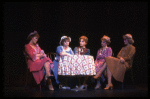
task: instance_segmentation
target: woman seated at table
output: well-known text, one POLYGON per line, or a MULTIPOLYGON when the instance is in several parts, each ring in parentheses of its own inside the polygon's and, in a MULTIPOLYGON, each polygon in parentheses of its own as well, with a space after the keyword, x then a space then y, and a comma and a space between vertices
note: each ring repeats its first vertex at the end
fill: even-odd
MULTIPOLYGON (((97 52, 96 60, 95 61, 96 73, 101 72, 101 73, 106 69, 106 65, 104 65, 105 63, 105 58, 109 56, 112 56, 112 51, 111 47, 106 46, 110 44, 110 42, 111 42, 109 37, 104 35, 101 39, 101 46, 102 46, 97 52)), ((100 82, 100 78, 97 79, 97 84, 95 88, 95 89, 99 89, 101 86, 100 82)), ((105 79, 103 75, 104 74, 101 75, 103 82, 105 79)))
POLYGON ((74 54, 77 55, 90 55, 90 49, 87 49, 86 46, 88 42, 88 38, 86 36, 82 36, 79 38, 80 46, 79 47, 75 47, 74 50, 74 54))
POLYGON ((37 43, 37 42, 39 38, 39 33, 38 35, 37 31, 33 31, 35 32, 30 33, 27 39, 29 43, 25 45, 25 50, 26 56, 27 54, 29 58, 28 59, 28 67, 30 71, 31 72, 32 72, 34 78, 37 84, 41 84, 40 83, 42 80, 44 76, 44 68, 46 71, 45 79, 47 80, 49 90, 54 90, 51 79, 52 75, 51 74, 50 68, 52 69, 54 65, 52 61, 47 57, 46 56, 46 55, 42 49, 41 51, 41 49, 37 43))
POLYGON ((66 81, 60 82, 59 83, 58 77, 58 65, 60 56, 67 55, 74 55, 73 51, 72 50, 69 46, 70 41, 71 43, 71 38, 66 36, 62 36, 60 42, 59 41, 60 46, 57 47, 56 52, 56 57, 54 61, 53 60, 54 64, 53 71, 56 81, 57 84, 61 84, 60 83, 63 84, 64 87, 67 83, 63 83, 66 81))
MULTIPOLYGON (((123 82, 125 71, 130 68, 131 68, 134 54, 135 54, 135 50, 136 51, 134 46, 132 45, 134 42, 134 41, 131 34, 125 34, 124 36, 123 34, 124 43, 126 46, 121 49, 117 56, 117 58, 113 57, 106 57, 105 59, 107 66, 107 73, 108 83, 105 89, 110 89, 110 88, 112 89, 113 87, 113 83, 112 85, 111 79, 112 75, 117 81, 123 82)), ((100 77, 101 73, 102 72, 98 73, 95 77, 96 78, 100 77)))
MULTIPOLYGON (((88 42, 88 38, 86 36, 82 36, 79 38, 80 46, 79 47, 75 47, 74 50, 74 54, 77 55, 90 55, 90 49, 87 49, 86 46, 88 42)), ((82 84, 79 88, 80 89, 87 89, 87 85, 86 82, 88 78, 88 76, 87 76, 83 78, 85 79, 84 80, 82 84)), ((80 82, 82 78, 83 77, 78 77, 78 78, 79 84, 80 82)))

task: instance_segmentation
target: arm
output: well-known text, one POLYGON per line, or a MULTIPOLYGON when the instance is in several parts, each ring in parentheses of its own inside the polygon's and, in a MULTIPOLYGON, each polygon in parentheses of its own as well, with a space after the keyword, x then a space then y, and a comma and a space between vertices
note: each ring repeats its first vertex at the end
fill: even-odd
POLYGON ((128 50, 130 51, 128 55, 129 56, 123 57, 122 57, 125 61, 130 60, 131 60, 131 59, 135 53, 135 47, 130 47, 128 50))
POLYGON ((110 48, 109 47, 107 53, 106 57, 112 56, 112 49, 110 48))
POLYGON ((62 48, 62 46, 58 46, 56 52, 57 53, 61 56, 66 55, 68 55, 68 53, 64 52, 62 48))
POLYGON ((33 61, 35 61, 36 60, 36 56, 35 52, 32 51, 30 46, 29 45, 25 45, 25 51, 32 60, 33 61))

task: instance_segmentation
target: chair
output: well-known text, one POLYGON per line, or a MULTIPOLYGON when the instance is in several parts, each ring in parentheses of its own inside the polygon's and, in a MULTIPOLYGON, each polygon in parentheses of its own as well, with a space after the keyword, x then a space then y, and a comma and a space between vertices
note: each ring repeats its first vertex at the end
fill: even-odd
POLYGON ((56 53, 52 52, 50 52, 46 54, 48 58, 49 57, 52 61, 55 59, 56 55, 56 53))
MULTIPOLYGON (((134 85, 133 72, 133 68, 132 67, 130 68, 126 71, 130 71, 131 75, 131 77, 133 85, 134 85)), ((122 90, 124 86, 124 82, 122 82, 122 90)), ((132 58, 134 59, 135 53, 132 58)), ((132 63, 133 65, 133 60, 132 63)))

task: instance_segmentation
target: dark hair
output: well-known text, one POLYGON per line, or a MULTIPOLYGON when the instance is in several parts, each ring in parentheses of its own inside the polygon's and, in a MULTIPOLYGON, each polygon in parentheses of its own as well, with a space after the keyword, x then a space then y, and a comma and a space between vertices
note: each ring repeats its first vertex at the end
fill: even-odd
POLYGON ((33 37, 37 37, 39 40, 40 37, 38 33, 34 33, 36 34, 32 34, 27 37, 27 42, 29 43, 33 37))
POLYGON ((69 38, 66 38, 62 39, 62 40, 60 44, 63 46, 64 45, 64 41, 65 43, 68 39, 69 42, 69 38))

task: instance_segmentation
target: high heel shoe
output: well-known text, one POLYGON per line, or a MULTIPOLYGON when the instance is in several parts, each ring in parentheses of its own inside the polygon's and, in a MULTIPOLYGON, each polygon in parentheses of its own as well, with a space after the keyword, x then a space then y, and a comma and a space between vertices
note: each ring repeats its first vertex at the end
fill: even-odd
POLYGON ((49 91, 50 90, 54 90, 52 83, 52 80, 50 80, 54 77, 50 76, 47 78, 47 83, 49 91))
POLYGON ((83 90, 83 89, 87 90, 87 84, 83 85, 82 84, 79 88, 79 90, 83 90))
POLYGON ((101 85, 99 84, 98 86, 98 83, 95 87, 95 89, 101 89, 101 85))
POLYGON ((113 89, 113 85, 112 84, 108 84, 104 89, 106 90, 111 89, 113 89))
POLYGON ((97 74, 96 75, 92 77, 95 79, 97 79, 101 77, 101 75, 97 74))

